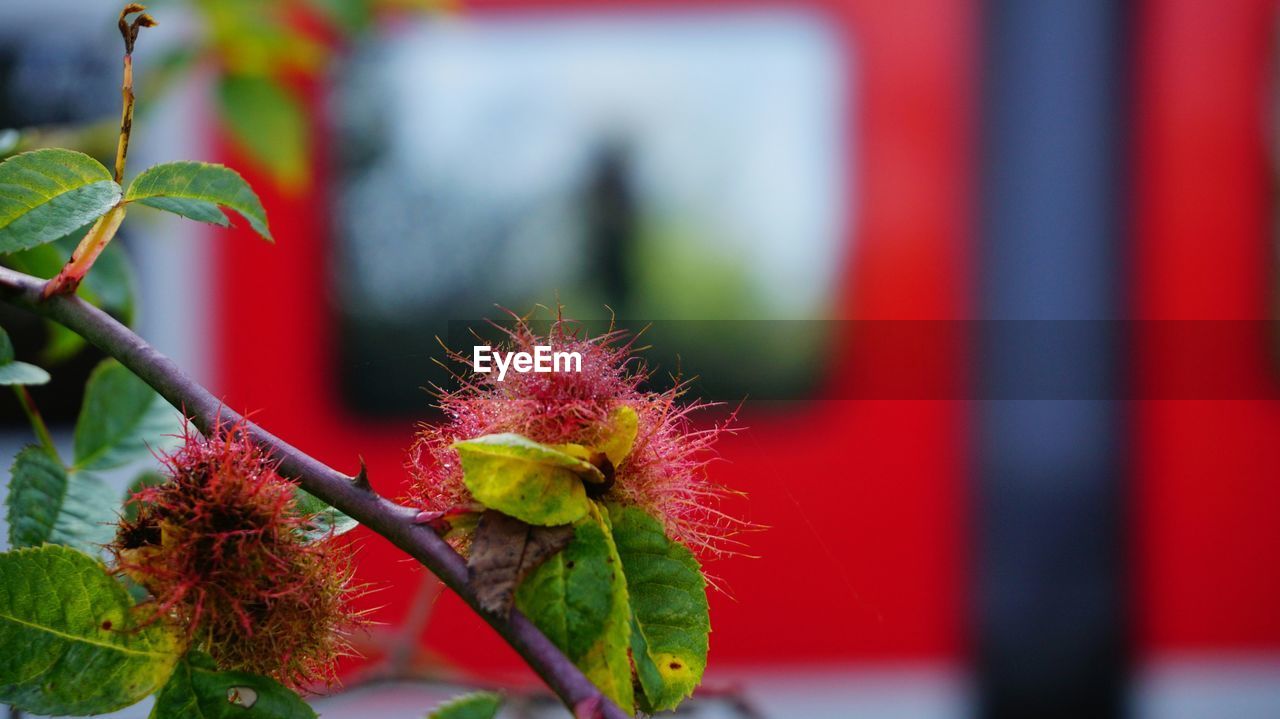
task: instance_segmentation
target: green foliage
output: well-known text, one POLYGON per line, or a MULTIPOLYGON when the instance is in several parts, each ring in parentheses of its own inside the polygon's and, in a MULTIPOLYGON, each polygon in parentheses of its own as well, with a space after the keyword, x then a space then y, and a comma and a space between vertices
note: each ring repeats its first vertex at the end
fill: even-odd
POLYGON ((427 719, 493 719, 497 714, 503 702, 502 695, 494 692, 478 691, 457 697, 439 706, 428 715, 427 719))
POLYGON ((0 327, 0 385, 38 385, 47 383, 51 378, 46 371, 37 366, 15 360, 15 355, 13 346, 7 333, 0 327))
MULTIPOLYGON (((674 709, 699 685, 706 666, 710 626, 705 581, 698 561, 686 547, 668 538, 660 521, 638 508, 612 504, 605 509, 586 497, 583 481, 594 481, 600 471, 586 458, 603 456, 620 463, 630 452, 637 433, 637 417, 630 410, 616 413, 611 434, 592 448, 576 445, 546 446, 513 434, 488 435, 454 444, 461 457, 464 481, 475 499, 489 508, 527 522, 548 527, 572 523, 574 536, 564 549, 543 562, 526 577, 515 592, 515 604, 610 698, 629 712, 636 706, 649 713, 674 709), (634 696, 637 681, 642 693, 634 696)), ((482 546, 478 535, 473 541, 473 559, 482 546)))
POLYGON ((186 719, 193 717, 204 719, 312 719, 317 715, 297 694, 270 678, 242 672, 219 672, 212 659, 206 654, 192 651, 180 662, 158 696, 149 719, 186 719))
POLYGON ((466 485, 477 501, 489 507, 534 525, 552 526, 572 523, 587 515, 590 505, 583 483, 583 477, 595 482, 603 482, 603 476, 594 465, 558 450, 514 434, 496 434, 454 443, 460 456, 466 485))
POLYGON ((562 552, 547 560, 525 580, 516 592, 516 606, 558 646, 600 690, 629 713, 633 713, 634 699, 629 658, 630 611, 625 580, 607 521, 598 508, 591 502, 590 515, 575 523, 575 537, 562 552))
POLYGON ((159 395, 129 370, 111 358, 99 364, 90 375, 74 434, 75 466, 81 469, 103 469, 117 467, 147 456, 156 445, 159 437, 178 430, 178 415, 159 395))
POLYGON ((632 656, 643 693, 639 703, 642 709, 649 713, 673 709, 700 684, 706 665, 710 624, 704 578, 699 563, 687 548, 667 537, 660 522, 637 508, 610 504, 607 509, 612 522, 613 535, 626 579, 632 612, 632 656))
POLYGON ((53 241, 92 222, 116 205, 121 196, 121 188, 114 181, 109 171, 102 164, 85 154, 63 149, 42 149, 16 155, 0 164, 0 187, 6 188, 0 194, 0 254, 13 252, 53 241))
POLYGON ((149 487, 157 486, 166 482, 166 477, 159 472, 152 470, 145 470, 136 476, 126 489, 123 500, 122 513, 125 518, 131 521, 136 520, 139 510, 139 504, 128 502, 135 494, 149 487))
POLYGON ((195 220, 225 227, 230 224, 221 207, 231 209, 245 218, 253 229, 266 240, 272 241, 265 210, 256 194, 236 171, 221 165, 187 161, 167 163, 150 168, 137 177, 127 189, 125 199, 195 220))
POLYGON ((358 526, 358 522, 344 513, 330 506, 301 488, 297 488, 295 492, 296 506, 299 512, 305 515, 314 515, 310 527, 307 532, 307 538, 312 541, 332 536, 342 535, 358 526))
POLYGON ((114 530, 111 522, 115 519, 116 495, 101 478, 85 473, 69 474, 59 461, 39 446, 28 446, 19 452, 13 463, 6 502, 10 545, 16 548, 40 545, 45 542, 70 546, 89 553, 96 553, 100 545, 110 541, 114 530))
POLYGON ((308 171, 307 152, 309 141, 308 123, 299 102, 287 91, 271 79, 262 76, 230 74, 221 78, 218 88, 218 105, 221 116, 236 143, 267 168, 276 181, 287 187, 296 187, 302 184, 308 171))
POLYGON ((0 648, 0 701, 37 714, 89 715, 116 710, 133 704, 158 689, 168 679, 179 656, 176 638, 158 622, 140 627, 132 598, 99 561, 71 548, 49 545, 0 553, 0 648))

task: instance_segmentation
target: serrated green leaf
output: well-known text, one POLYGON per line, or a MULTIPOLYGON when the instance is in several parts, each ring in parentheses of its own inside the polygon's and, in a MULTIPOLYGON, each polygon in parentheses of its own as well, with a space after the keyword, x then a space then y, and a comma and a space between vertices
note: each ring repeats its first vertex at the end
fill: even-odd
POLYGON ((304 515, 312 515, 312 520, 306 532, 306 538, 310 541, 314 541, 332 536, 342 535, 358 526, 358 522, 344 513, 329 505, 299 487, 295 491, 296 510, 304 515))
POLYGON ((575 536, 566 548, 546 561, 525 580, 516 592, 516 606, 558 646, 602 692, 630 714, 634 706, 632 675, 628 653, 631 615, 626 584, 607 520, 595 504, 591 503, 590 514, 575 524, 575 536))
POLYGON ((463 695, 450 700, 440 705, 429 714, 427 719, 493 719, 497 714, 503 702, 503 695, 493 692, 479 691, 463 695))
POLYGON ((607 508, 612 524, 613 535, 626 579, 632 614, 632 655, 643 692, 639 704, 645 712, 672 710, 700 684, 706 666, 710 626, 705 580, 698 561, 687 548, 667 537, 660 522, 640 509, 611 504, 607 508))
POLYGON ((161 164, 146 170, 131 183, 125 195, 126 201, 136 202, 192 219, 225 227, 230 223, 220 207, 233 210, 245 218, 253 229, 266 240, 273 241, 262 203, 245 180, 236 171, 221 165, 188 161, 161 164))
POLYGON ((485 436, 453 444, 460 456, 465 484, 477 501, 489 508, 497 510, 531 524, 546 526, 570 524, 587 515, 590 505, 583 483, 584 476, 598 482, 603 481, 603 476, 593 464, 515 434, 504 433, 485 436))
POLYGON ((69 150, 52 148, 31 151, 11 157, 0 164, 0 254, 13 252, 53 241, 103 215, 120 200, 121 190, 105 166, 87 155, 69 150))
POLYGON ((0 701, 37 714, 90 715, 128 707, 160 688, 169 677, 179 657, 178 642, 161 621, 140 627, 132 598, 98 560, 73 549, 55 544, 0 553, 0 648, 0 701))
POLYGON ((180 417, 163 399, 129 370, 111 358, 98 365, 90 375, 74 433, 75 467, 82 469, 103 469, 117 467, 146 456, 153 450, 173 442, 170 436, 180 429, 180 417))
POLYGON ((313 719, 317 714, 297 694, 270 678, 243 672, 220 672, 207 654, 192 652, 179 663, 168 681, 158 695, 150 715, 151 719, 301 719, 313 719))
POLYGON ((287 187, 297 187, 304 183, 307 173, 308 124, 300 103, 280 85, 265 77, 229 74, 221 78, 218 89, 218 103, 220 114, 232 137, 251 157, 269 170, 276 181, 287 187))
POLYGON ((45 542, 70 546, 95 555, 102 544, 109 542, 113 535, 115 493, 101 478, 85 473, 68 474, 65 468, 39 446, 28 446, 18 453, 12 466, 7 503, 10 545, 16 547, 37 546, 45 542))

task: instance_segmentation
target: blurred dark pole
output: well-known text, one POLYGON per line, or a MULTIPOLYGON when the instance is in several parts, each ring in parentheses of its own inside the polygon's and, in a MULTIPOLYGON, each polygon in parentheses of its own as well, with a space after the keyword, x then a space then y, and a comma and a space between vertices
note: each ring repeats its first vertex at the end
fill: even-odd
POLYGON ((638 215, 631 178, 631 164, 629 151, 624 143, 615 140, 606 142, 598 151, 593 162, 585 200, 587 219, 586 233, 591 260, 590 275, 601 289, 607 303, 616 310, 624 311, 631 297, 631 281, 627 266, 637 234, 638 215))
POLYGON ((983 59, 980 296, 980 322, 977 419, 977 542, 975 606, 981 716, 993 719, 1122 716, 1126 675, 1125 536, 1120 525, 1125 492, 1122 480, 1124 416, 1120 395, 1124 353, 1116 321, 1125 315, 1122 281, 1125 239, 1122 219, 1126 120, 1125 4, 1107 0, 989 0, 984 4, 983 59))

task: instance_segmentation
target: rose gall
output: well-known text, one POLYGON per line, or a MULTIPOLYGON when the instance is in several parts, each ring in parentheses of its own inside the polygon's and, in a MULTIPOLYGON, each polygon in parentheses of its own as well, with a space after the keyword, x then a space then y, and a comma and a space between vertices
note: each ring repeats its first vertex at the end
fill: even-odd
POLYGON ((151 620, 168 621, 184 629, 190 646, 208 651, 220 668, 267 675, 297 689, 333 681, 334 660, 350 653, 349 634, 367 623, 351 603, 364 590, 353 585, 349 543, 330 537, 308 542, 304 533, 314 519, 298 511, 294 484, 278 476, 276 465, 251 439, 241 423, 205 439, 186 426, 182 448, 164 458, 166 482, 138 491, 127 501, 138 508, 136 519, 121 518, 114 542, 108 546, 118 569, 153 595, 151 620))
MULTIPOLYGON (((550 322, 546 335, 535 332, 527 318, 515 317, 510 326, 500 327, 505 336, 500 352, 533 352, 538 345, 582 355, 580 372, 510 373, 500 382, 495 373, 459 375, 457 390, 438 390, 438 405, 447 419, 443 423, 423 424, 409 453, 407 467, 412 479, 410 499, 423 509, 423 517, 464 514, 477 506, 465 484, 455 442, 491 434, 511 432, 547 445, 575 444, 592 447, 609 435, 618 407, 634 410, 638 427, 631 451, 612 472, 611 483, 602 500, 637 506, 662 522, 669 536, 703 555, 727 553, 732 535, 748 526, 717 508, 728 491, 710 481, 705 467, 715 456, 711 448, 721 432, 733 431, 734 412, 724 422, 704 428, 696 428, 691 415, 715 405, 701 402, 679 403, 687 387, 683 382, 661 393, 642 389, 650 374, 636 354, 635 337, 619 329, 587 338, 578 324, 560 317, 550 322)), ((470 354, 449 352, 450 359, 470 366, 470 354)), ((468 536, 451 535, 465 552, 468 536)), ((450 526, 468 526, 463 521, 450 526)))

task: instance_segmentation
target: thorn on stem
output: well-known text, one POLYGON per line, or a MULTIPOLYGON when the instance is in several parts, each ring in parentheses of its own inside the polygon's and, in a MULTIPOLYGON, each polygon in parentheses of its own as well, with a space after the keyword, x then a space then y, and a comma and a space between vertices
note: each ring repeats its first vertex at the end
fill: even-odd
POLYGON ((372 491, 371 484, 368 475, 366 462, 362 456, 359 457, 360 468, 357 474, 351 480, 354 485, 358 488, 367 491, 372 491))
POLYGON ((432 524, 443 518, 445 513, 442 511, 420 511, 413 520, 415 524, 432 524))

